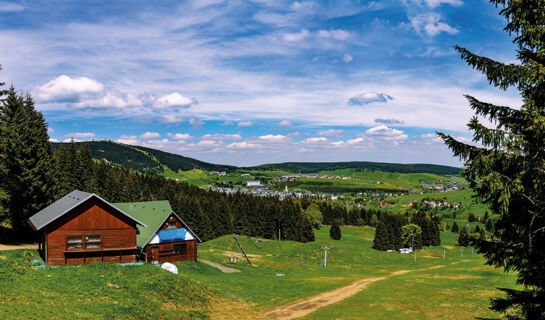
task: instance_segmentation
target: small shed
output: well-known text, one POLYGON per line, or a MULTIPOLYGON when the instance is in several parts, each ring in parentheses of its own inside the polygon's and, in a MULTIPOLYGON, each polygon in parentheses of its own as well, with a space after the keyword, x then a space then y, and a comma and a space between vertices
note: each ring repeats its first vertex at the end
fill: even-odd
POLYGON ((197 261, 197 241, 201 243, 201 240, 177 214, 172 210, 169 201, 164 201, 131 202, 129 203, 114 203, 113 205, 144 223, 146 226, 138 226, 139 232, 136 236, 136 241, 143 260, 152 263, 177 262, 184 261, 197 261))
POLYGON ((137 249, 136 236, 138 231, 137 226, 146 227, 146 225, 128 214, 121 209, 111 204, 95 194, 74 190, 68 194, 29 218, 31 226, 36 230, 40 232, 39 251, 46 264, 50 266, 83 264, 93 262, 100 262, 129 263, 136 262, 137 256, 137 249))

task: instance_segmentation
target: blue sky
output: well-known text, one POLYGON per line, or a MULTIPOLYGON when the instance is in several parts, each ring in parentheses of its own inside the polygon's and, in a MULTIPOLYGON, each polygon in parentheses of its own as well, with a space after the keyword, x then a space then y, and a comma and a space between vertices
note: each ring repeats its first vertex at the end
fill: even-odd
POLYGON ((460 165, 433 132, 443 130, 466 142, 471 136, 464 126, 472 114, 462 94, 470 94, 486 101, 516 107, 521 104, 517 92, 492 89, 481 74, 464 64, 452 48, 455 43, 500 61, 516 62, 514 44, 502 29, 505 22, 496 9, 485 0, 294 1, 272 0, 114 1, 30 1, 0 1, 0 80, 32 94, 50 127, 52 141, 106 139, 156 148, 216 163, 244 165, 289 161, 374 161, 460 165))

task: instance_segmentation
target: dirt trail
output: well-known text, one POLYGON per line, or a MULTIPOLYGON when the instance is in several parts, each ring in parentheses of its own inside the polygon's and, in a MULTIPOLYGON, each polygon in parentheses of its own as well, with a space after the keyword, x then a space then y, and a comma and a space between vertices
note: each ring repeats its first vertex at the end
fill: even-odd
POLYGON ((36 244, 28 244, 12 245, 8 245, 0 244, 0 251, 12 250, 23 249, 38 249, 38 245, 36 244))
POLYGON ((444 267, 448 265, 455 264, 469 260, 462 260, 464 261, 455 262, 445 265, 441 265, 433 266, 428 268, 412 270, 401 270, 393 272, 385 276, 361 279, 354 282, 348 285, 304 299, 271 309, 265 313, 269 317, 278 320, 289 320, 299 318, 315 311, 320 308, 336 303, 357 293, 365 288, 372 283, 390 278, 390 277, 402 275, 410 272, 430 270, 444 267))

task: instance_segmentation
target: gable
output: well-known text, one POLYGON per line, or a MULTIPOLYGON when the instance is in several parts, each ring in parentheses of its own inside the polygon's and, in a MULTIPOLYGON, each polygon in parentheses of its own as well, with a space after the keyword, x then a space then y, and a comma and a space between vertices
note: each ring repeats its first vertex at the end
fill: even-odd
POLYGON ((136 219, 130 216, 118 208, 114 207, 109 203, 95 194, 83 192, 78 190, 74 190, 32 216, 29 219, 31 226, 36 230, 40 230, 78 207, 91 199, 95 199, 105 205, 112 210, 111 212, 115 211, 136 223, 142 225, 146 226, 136 219))
POLYGON ((47 226, 48 233, 57 230, 101 230, 124 229, 137 229, 137 224, 135 220, 123 214, 117 209, 103 202, 96 198, 92 197, 70 210, 47 226))

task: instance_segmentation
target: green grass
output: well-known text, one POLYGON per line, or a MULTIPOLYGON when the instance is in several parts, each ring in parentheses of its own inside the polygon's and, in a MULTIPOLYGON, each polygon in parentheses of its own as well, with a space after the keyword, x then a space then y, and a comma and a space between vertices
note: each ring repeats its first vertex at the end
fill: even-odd
MULTIPOLYGON (((344 226, 342 230, 343 238, 339 241, 329 239, 329 226, 316 231, 316 242, 302 244, 290 241, 279 242, 270 240, 258 244, 250 237, 241 236, 241 242, 255 266, 251 267, 242 261, 234 264, 227 263, 229 254, 240 252, 232 236, 225 236, 199 245, 199 257, 239 269, 239 273, 226 274, 200 262, 179 263, 180 276, 176 276, 151 265, 128 267, 99 263, 75 267, 50 268, 37 270, 30 268, 29 260, 37 258, 35 250, 0 251, 0 319, 48 318, 69 319, 153 318, 170 319, 217 318, 210 308, 211 301, 232 301, 215 307, 225 314, 227 305, 236 305, 240 310, 231 311, 231 315, 265 311, 269 308, 338 288, 360 279, 388 275, 393 271, 408 270, 414 271, 376 282, 351 297, 307 315, 306 319, 415 319, 430 318, 462 319, 499 316, 488 309, 489 298, 501 295, 496 287, 514 287, 515 274, 507 274, 484 265, 484 259, 467 248, 454 247, 458 235, 450 232, 441 233, 442 246, 418 250, 416 264, 412 256, 378 251, 371 248, 375 228, 344 226), (328 267, 322 267, 323 251, 321 247, 326 246, 334 248, 328 252, 328 267), (440 265, 447 267, 430 270, 423 269, 440 265)), ((245 318, 261 318, 254 314, 245 318)))
POLYGON ((203 319, 207 318, 207 302, 212 292, 188 278, 175 275, 148 264, 141 266, 122 266, 104 263, 97 263, 74 267, 61 267, 36 270, 30 267, 32 259, 38 258, 35 251, 27 250, 17 250, 13 251, 0 251, 0 319, 203 319))
MULTIPOLYGON (((250 258, 258 266, 253 268, 241 262, 234 265, 227 263, 229 252, 240 252, 230 235, 207 242, 198 248, 200 257, 240 269, 240 273, 226 274, 200 263, 184 263, 179 265, 183 273, 227 295, 234 295, 255 305, 262 310, 343 286, 359 279, 385 275, 397 270, 416 270, 438 265, 458 263, 442 269, 411 273, 376 283, 345 301, 352 301, 351 308, 346 307, 349 302, 332 305, 309 316, 318 319, 334 318, 347 319, 359 319, 358 312, 364 312, 371 302, 353 302, 361 295, 371 295, 377 305, 387 300, 395 310, 402 310, 404 303, 419 295, 420 299, 411 306, 422 312, 411 317, 416 319, 442 304, 448 304, 449 308, 443 312, 447 317, 456 318, 456 309, 469 307, 476 311, 459 318, 470 318, 475 315, 490 316, 488 308, 489 297, 501 294, 494 287, 514 287, 514 275, 507 275, 484 265, 483 257, 471 253, 471 249, 454 247, 458 235, 450 232, 442 232, 442 246, 425 249, 417 253, 417 262, 413 263, 413 256, 377 251, 371 248, 374 228, 342 227, 343 236, 341 241, 331 240, 328 235, 329 227, 324 227, 316 232, 317 242, 302 244, 287 241, 283 242, 267 241, 260 249, 251 238, 242 237, 242 243, 250 258), (323 268, 320 264, 324 253, 320 248, 326 245, 333 248, 328 254, 328 268, 323 268), (416 279, 414 285, 394 294, 396 284, 405 283, 406 279, 416 279), (422 297, 427 291, 437 293, 437 298, 430 300, 422 297), (450 286, 457 279, 477 279, 474 281, 462 281, 450 286), (440 291, 449 292, 448 296, 441 298, 440 291), (443 279, 438 274, 455 274, 443 279), (475 296, 468 300, 468 292, 475 292, 475 296), (393 296, 403 298, 396 302, 393 296), (477 272, 481 278, 473 278, 477 272), (281 278, 275 274, 285 274, 281 278), (463 249, 464 255, 459 255, 463 249)), ((378 312, 374 319, 386 318, 392 315, 378 312)), ((400 320, 405 314, 400 312, 397 316, 400 320)))

